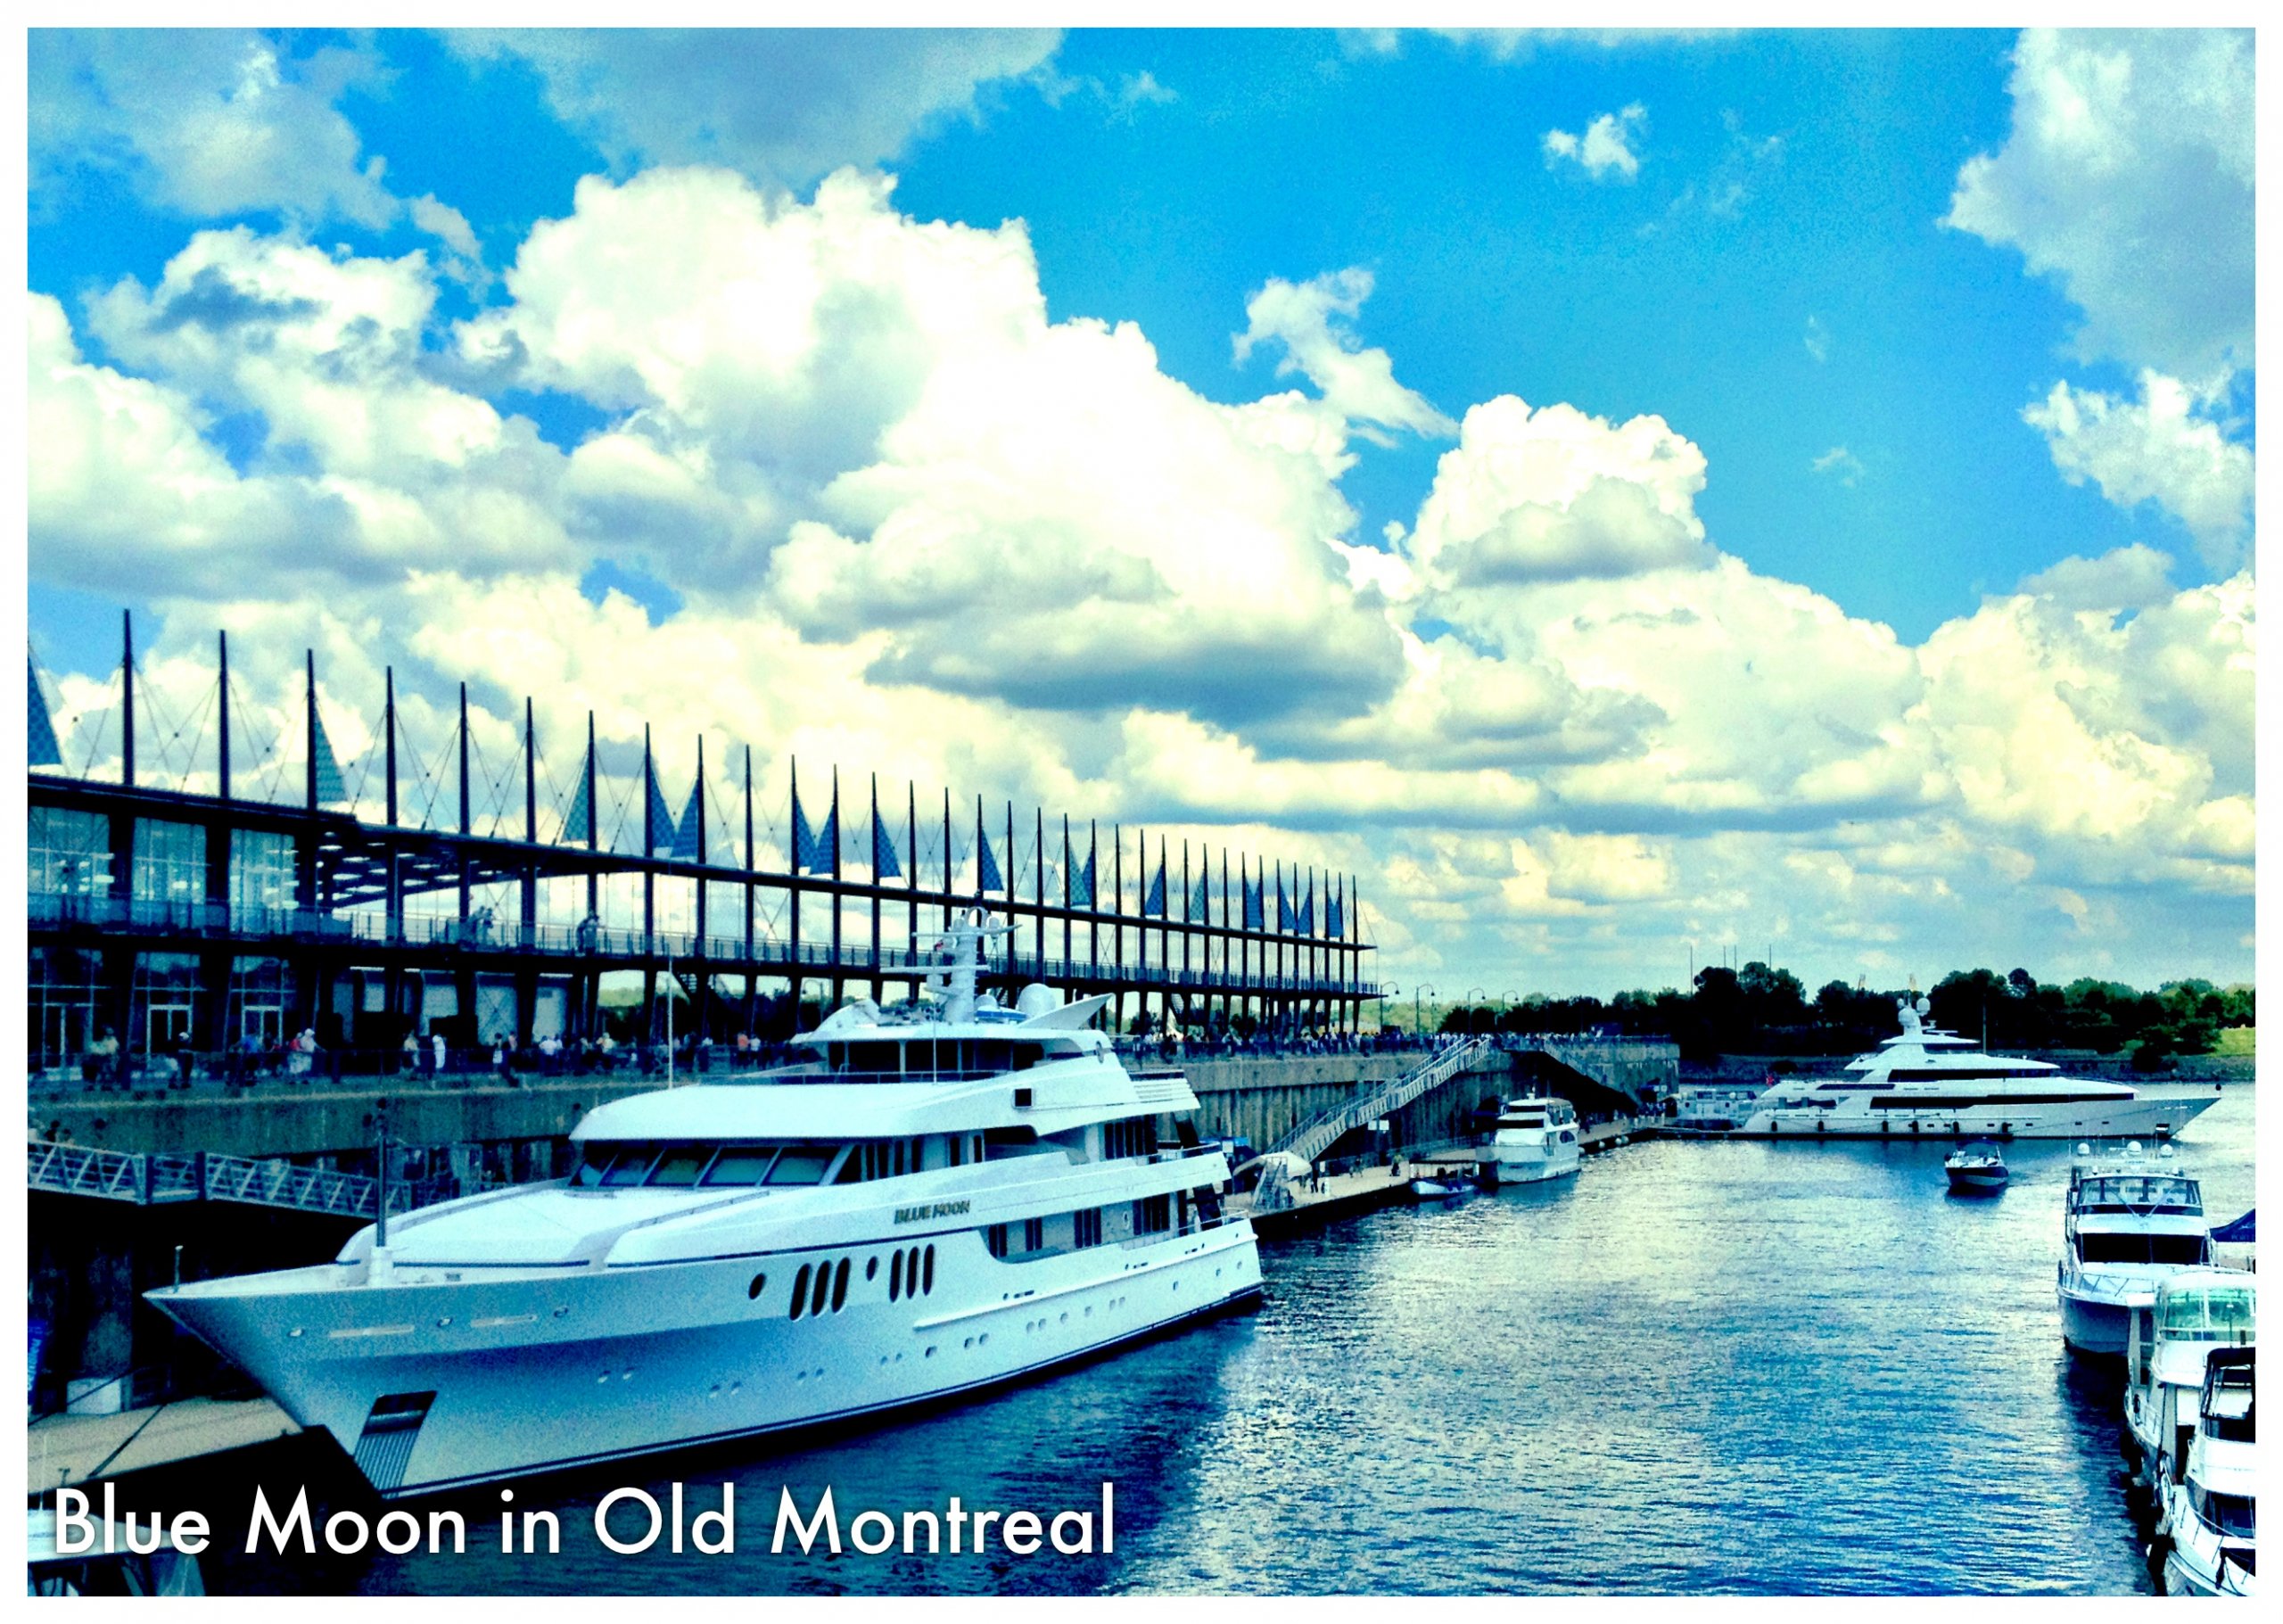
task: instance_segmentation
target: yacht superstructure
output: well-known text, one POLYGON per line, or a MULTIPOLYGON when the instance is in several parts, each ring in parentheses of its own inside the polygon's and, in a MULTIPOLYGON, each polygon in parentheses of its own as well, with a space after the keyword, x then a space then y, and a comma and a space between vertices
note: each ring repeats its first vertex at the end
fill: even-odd
POLYGON ((1224 1216, 1215 1192, 1229 1176, 1218 1146, 1160 1147, 1157 1119, 1197 1109, 1179 1075, 1129 1075, 1091 1020, 1106 999, 1064 1003, 1047 987, 1029 986, 1011 1010, 975 992, 979 940, 1001 928, 978 914, 952 927, 927 1003, 886 1010, 859 1000, 798 1041, 796 1063, 746 1079, 655 1092, 598 1106, 573 1131, 577 1161, 568 1178, 449 1201, 359 1232, 331 1265, 180 1285, 149 1294, 157 1306, 245 1367, 301 1423, 330 1430, 382 1495, 393 1496, 875 1413, 1005 1381, 1257 1298, 1261 1273, 1249 1222, 1224 1216))
POLYGON ((1578 1119, 1570 1102, 1557 1097, 1509 1099, 1501 1109, 1484 1166, 1486 1174, 1501 1184, 1542 1182, 1578 1173, 1580 1163, 1578 1119))
POLYGON ((2217 1092, 2145 1098, 2128 1084, 2064 1076, 2051 1062, 1991 1054, 1967 1039, 1924 1024, 1929 1003, 1898 1001, 1901 1031, 1874 1053, 1856 1058, 1838 1077, 1791 1077, 1766 1090, 1736 1132, 1743 1135, 1777 1138, 2167 1138, 2216 1101, 2217 1092))
POLYGON ((2201 1266, 2179 1270, 2156 1283, 2151 1305, 2130 1310, 2126 1348, 2127 1383, 2124 1404, 2128 1447, 2137 1480, 2159 1507, 2184 1475, 2209 1357, 2218 1348, 2248 1346, 2256 1340, 2256 1277, 2247 1273, 2201 1266))

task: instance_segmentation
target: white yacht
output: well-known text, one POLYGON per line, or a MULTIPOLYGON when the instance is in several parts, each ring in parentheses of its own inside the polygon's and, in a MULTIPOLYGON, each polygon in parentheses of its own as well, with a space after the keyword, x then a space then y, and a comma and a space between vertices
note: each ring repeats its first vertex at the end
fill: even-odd
POLYGON ((1578 1173, 1580 1163, 1578 1121, 1574 1109, 1568 1101, 1554 1097, 1515 1099, 1506 1101, 1496 1119, 1488 1155, 1484 1159, 1485 1171, 1494 1182, 1502 1184, 1543 1182, 1578 1173))
POLYGON ((303 1425, 328 1429, 381 1493, 391 1497, 852 1417, 1001 1383, 1256 1298, 1262 1279, 1250 1223, 1223 1216, 1215 1192, 1229 1175, 1218 1146, 1159 1147, 1158 1118, 1198 1106, 1183 1077, 1129 1075, 1090 1022, 1107 998, 1067 1002, 1035 985, 1010 1010, 976 992, 978 941, 1004 929, 978 913, 953 925, 924 1002, 886 1010, 860 1000, 800 1040, 797 1063, 751 1077, 640 1094, 596 1108, 573 1132, 577 1161, 568 1178, 443 1203, 360 1232, 330 1265, 185 1284, 151 1292, 153 1303, 252 1373, 303 1425))
POLYGON ((2198 1396, 2204 1386, 2207 1360, 2217 1348, 2246 1346, 2255 1341, 2255 1276, 2207 1266, 2181 1269, 2158 1282, 2149 1307, 2130 1309, 2126 1351, 2128 1383, 2124 1401, 2128 1451, 2136 1481, 2161 1511, 2170 1488, 2181 1481, 2196 1427, 2198 1396))
POLYGON ((1738 1134, 1769 1138, 2167 1138, 2217 1101, 2217 1092, 2145 1099, 2130 1084, 2063 1076, 2051 1062, 1990 1054, 1968 1039, 1924 1024, 1932 1006, 1923 999, 1897 1001, 1902 1030, 1874 1053, 1856 1058, 1838 1077, 1791 1077, 1768 1089, 1755 1102, 1738 1134))
POLYGON ((2182 1480, 2167 1496, 2165 1525, 2157 1546, 2163 1554, 2164 1587, 2170 1595, 2255 1595, 2255 1348, 2222 1348, 2211 1354, 2199 1398, 2197 1419, 2182 1480))
POLYGON ((2066 1344, 2082 1353, 2117 1357, 2126 1354, 2133 1311, 2151 1308, 2160 1282, 2180 1269, 2208 1264, 2211 1255, 2198 1181, 2186 1173, 2167 1144, 2152 1158, 2133 1141, 2120 1153, 2095 1153, 2089 1144, 2080 1144, 2065 1199, 2064 1253, 2058 1265, 2056 1288, 2066 1344))

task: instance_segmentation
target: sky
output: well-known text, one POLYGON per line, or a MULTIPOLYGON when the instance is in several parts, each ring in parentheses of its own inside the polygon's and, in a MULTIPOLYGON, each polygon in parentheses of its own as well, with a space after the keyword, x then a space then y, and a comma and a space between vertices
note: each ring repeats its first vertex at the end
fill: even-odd
POLYGON ((591 707, 610 771, 632 771, 649 721, 669 801, 750 745, 767 841, 782 842, 787 770, 1018 805, 1355 880, 1381 978, 1445 997, 1684 985, 1693 965, 1772 955, 1806 979, 1893 985, 1977 963, 2052 978, 2249 979, 2253 966, 2253 50, 2248 31, 247 32, 33 31, 29 43, 29 609, 32 645, 74 771, 116 771, 118 614, 132 609, 167 781, 210 782, 213 634, 231 632, 233 688, 286 763, 305 647, 345 774, 366 801, 383 667, 392 667, 416 754, 442 743, 464 679, 490 761, 508 760, 529 694, 556 792, 572 779, 591 707))

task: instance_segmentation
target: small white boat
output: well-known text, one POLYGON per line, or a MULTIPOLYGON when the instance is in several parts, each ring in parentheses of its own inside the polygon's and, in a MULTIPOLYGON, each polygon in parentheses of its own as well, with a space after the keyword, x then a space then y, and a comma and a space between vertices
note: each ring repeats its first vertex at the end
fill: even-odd
POLYGON ((1491 1177, 1500 1184, 1543 1182, 1577 1174, 1581 1160, 1576 1111, 1569 1101, 1554 1096, 1509 1100, 1501 1110, 1485 1166, 1491 1177))
POLYGON ((1989 1142, 1977 1142, 1961 1147, 1949 1157, 1944 1164, 1950 1191, 1958 1194, 1993 1194, 2002 1191, 2009 1181, 2009 1171, 1998 1147, 1989 1142))
POLYGON ((1424 1201, 1455 1199, 1465 1193, 1463 1185, 1456 1182, 1422 1175, 1413 1177, 1409 1182, 1410 1193, 1415 1200, 1424 1201))
POLYGON ((2132 1311, 2152 1307, 2159 1283, 2180 1270, 2208 1264, 2212 1256, 2198 1181, 2187 1174, 2167 1144, 2150 1158, 2136 1141, 2119 1152, 2096 1152, 2090 1144, 2079 1145, 2065 1199, 2064 1252, 2057 1268, 2056 1290, 2067 1346, 2083 1354, 2114 1358, 2125 1355, 2132 1311))
POLYGON ((2197 1406, 2197 1419, 2181 1480, 2168 1491, 2163 1530, 2156 1544, 2168 1595, 2255 1595, 2254 1348, 2221 1348, 2211 1354, 2197 1406))

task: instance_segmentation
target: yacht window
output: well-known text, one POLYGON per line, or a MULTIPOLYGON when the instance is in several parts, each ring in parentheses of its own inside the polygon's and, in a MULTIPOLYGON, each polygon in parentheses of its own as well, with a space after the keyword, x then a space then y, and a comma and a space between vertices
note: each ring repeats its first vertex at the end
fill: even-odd
POLYGON ((1043 1218, 1032 1218, 1025 1220, 1024 1233, 1024 1248, 1026 1251, 1034 1253, 1044 1249, 1045 1244, 1043 1218))
POLYGON ((821 1046, 827 1069, 833 1072, 842 1072, 848 1069, 848 1046, 845 1043, 833 1042, 821 1046))
POLYGON ((962 1046, 972 1052, 971 1063, 966 1069, 993 1075, 1013 1070, 1013 1043, 1004 1040, 976 1040, 962 1046))
POLYGON ((2193 1235, 2148 1235, 2135 1233, 2081 1233, 2079 1237, 2080 1257, 2085 1263, 2135 1264, 2186 1266, 2205 1262, 2205 1238, 2193 1235))
POLYGON ((899 1249, 892 1255, 889 1286, 889 1300, 893 1303, 901 1298, 904 1254, 899 1249))
POLYGON ((658 1154, 659 1147, 654 1144, 631 1144, 622 1148, 601 1180, 603 1187, 624 1187, 640 1184, 658 1154))
POLYGON ((1045 1056, 1043 1044, 1033 1043, 1018 1043, 1012 1045, 1011 1069, 1015 1071, 1026 1070, 1040 1063, 1045 1056))
POLYGON ((1172 1228, 1171 1199, 1168 1195, 1162 1194, 1139 1199, 1133 1203, 1133 1226, 1135 1235, 1166 1233, 1172 1228))
POLYGON ((724 1148, 703 1176, 701 1183, 708 1187, 755 1185, 761 1183, 777 1152, 775 1147, 764 1145, 732 1145, 724 1148))
POLYGON ((931 1243, 925 1248, 922 1260, 921 1295, 932 1295, 935 1247, 931 1243))
POLYGON ((825 1310, 831 1274, 831 1265, 828 1263, 819 1265, 815 1274, 808 1312, 812 1317, 822 1314, 825 1310))
POLYGON ((841 1312, 845 1302, 850 1270, 850 1260, 845 1257, 838 1262, 835 1270, 830 1307, 834 1313, 841 1312))
POLYGON ((806 1305, 806 1296, 812 1272, 811 1265, 804 1264, 798 1271, 792 1290, 788 1315, 789 1319, 796 1320, 802 1316, 806 1305))
POLYGON ((650 1185, 661 1187, 685 1187, 696 1185, 714 1152, 713 1147, 698 1145, 679 1145, 669 1148, 658 1160, 647 1181, 650 1185))
POLYGON ((2252 1496, 2204 1492, 2197 1510, 2203 1521, 2224 1536, 2249 1539, 2255 1538, 2255 1504, 2252 1496))
POLYGON ((985 1232, 987 1249, 992 1257, 1003 1259, 1007 1257, 1010 1249, 1008 1226, 1002 1223, 987 1226, 985 1232))
POLYGON ((1102 1237, 1101 1210, 1097 1208, 1079 1210, 1073 1214, 1074 1246, 1081 1249, 1100 1246, 1102 1237))
POLYGON ((604 1145, 582 1145, 580 1149, 579 1158, 569 1181, 573 1188, 586 1189, 598 1186, 614 1152, 614 1147, 604 1145))
POLYGON ((2161 1306, 2161 1327, 2167 1339, 2202 1340, 2247 1340, 2254 1324, 2254 1298, 2250 1289, 2225 1286, 2205 1289, 2185 1288, 2165 1292, 2161 1306))
POLYGON ((771 1168, 765 1182, 771 1186, 814 1185, 822 1182, 836 1153, 835 1147, 817 1145, 797 1144, 785 1147, 771 1168))
POLYGON ((894 1042, 868 1041, 848 1044, 846 1069, 854 1073, 898 1075, 902 1070, 902 1046, 894 1042))

